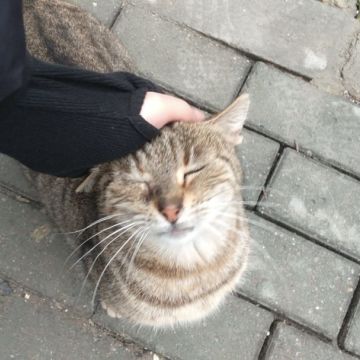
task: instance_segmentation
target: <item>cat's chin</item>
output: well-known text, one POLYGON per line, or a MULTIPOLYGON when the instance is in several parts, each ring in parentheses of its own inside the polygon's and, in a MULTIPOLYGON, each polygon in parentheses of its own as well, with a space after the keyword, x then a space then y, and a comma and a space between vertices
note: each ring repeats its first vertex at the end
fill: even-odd
POLYGON ((166 230, 158 232, 157 234, 160 238, 169 240, 170 241, 189 241, 192 236, 196 227, 192 226, 180 227, 174 226, 166 230))

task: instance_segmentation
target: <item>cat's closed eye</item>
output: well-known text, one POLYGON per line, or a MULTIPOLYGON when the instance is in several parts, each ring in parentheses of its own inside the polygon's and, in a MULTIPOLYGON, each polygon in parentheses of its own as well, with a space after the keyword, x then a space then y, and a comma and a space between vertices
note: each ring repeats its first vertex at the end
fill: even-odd
POLYGON ((203 166, 196 167, 193 169, 189 170, 184 173, 183 178, 184 184, 188 183, 193 177, 195 175, 196 175, 204 169, 207 165, 203 165, 203 166))

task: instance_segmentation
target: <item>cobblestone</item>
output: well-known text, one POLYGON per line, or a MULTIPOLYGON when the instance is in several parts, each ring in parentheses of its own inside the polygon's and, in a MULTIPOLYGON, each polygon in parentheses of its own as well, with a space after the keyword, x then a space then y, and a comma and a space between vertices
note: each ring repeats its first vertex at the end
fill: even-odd
POLYGON ((266 357, 265 360, 343 360, 354 360, 354 358, 342 352, 331 345, 326 343, 295 328, 281 323, 276 330, 266 357))
POLYGON ((262 203, 261 211, 272 218, 284 222, 301 231, 356 258, 360 259, 360 245, 359 241, 360 231, 360 186, 359 182, 332 169, 326 167, 291 150, 286 150, 269 185, 268 197, 262 203))
POLYGON ((358 280, 359 266, 325 249, 256 216, 250 216, 252 242, 251 246, 252 252, 252 259, 245 282, 240 286, 241 292, 272 309, 325 335, 331 338, 336 338, 349 305, 358 280))
POLYGON ((251 62, 233 50, 210 40, 198 34, 161 19, 161 18, 137 7, 126 6, 122 11, 120 16, 114 27, 114 31, 121 38, 142 74, 167 88, 193 100, 197 103, 212 109, 223 109, 235 98, 243 81, 249 70, 251 62))
POLYGON ((214 359, 229 360, 238 359, 240 353, 243 360, 256 360, 273 318, 271 314, 247 302, 232 296, 216 315, 198 324, 179 329, 154 331, 150 329, 139 329, 120 320, 111 319, 102 312, 96 314, 94 321, 104 324, 118 333, 127 333, 136 341, 143 344, 152 350, 174 359, 191 360, 207 360, 214 359))
POLYGON ((302 150, 310 150, 315 154, 331 162, 336 165, 360 176, 360 163, 358 155, 360 151, 360 107, 352 104, 342 98, 325 93, 299 78, 285 74, 277 69, 262 63, 257 63, 248 79, 245 90, 250 93, 251 101, 248 124, 262 132, 266 133, 292 146, 297 143, 302 150))
POLYGON ((49 303, 31 294, 18 292, 10 296, 0 299, 0 359, 46 359, 67 360, 71 359, 82 360, 101 360, 114 359, 133 360, 138 359, 149 360, 153 358, 148 354, 138 354, 123 347, 121 343, 105 333, 96 329, 90 322, 76 317, 60 309, 53 303, 49 303))
MULTIPOLYGON (((46 216, 36 208, 29 204, 18 202, 0 193, 0 272, 45 295, 64 302, 68 306, 73 306, 78 296, 82 278, 82 270, 80 266, 70 273, 65 271, 64 263, 70 251, 66 243, 64 235, 56 234, 57 230, 53 227, 46 216)), ((82 297, 79 297, 78 310, 87 314, 91 314, 89 290, 86 288, 82 297)))
POLYGON ((266 1, 258 0, 251 1, 243 0, 233 1, 221 0, 213 1, 210 6, 207 0, 196 1, 196 11, 194 11, 194 0, 172 0, 171 5, 158 1, 130 0, 135 4, 146 7, 178 22, 186 25, 243 51, 311 78, 318 77, 332 77, 336 74, 340 76, 339 72, 344 61, 344 55, 360 26, 348 13, 312 0, 293 1, 277 0, 266 1))

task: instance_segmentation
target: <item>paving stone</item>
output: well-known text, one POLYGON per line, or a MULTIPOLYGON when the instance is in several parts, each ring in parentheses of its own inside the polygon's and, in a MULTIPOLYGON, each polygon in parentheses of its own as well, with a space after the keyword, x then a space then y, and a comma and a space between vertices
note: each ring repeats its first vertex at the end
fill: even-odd
POLYGON ((174 359, 191 360, 232 359, 256 360, 273 319, 272 315, 256 306, 238 298, 231 296, 217 314, 197 324, 183 328, 155 331, 144 328, 138 329, 131 325, 127 324, 123 321, 110 318, 102 312, 95 314, 94 321, 105 325, 118 333, 125 333, 130 335, 136 342, 140 343, 157 352, 174 359))
POLYGON ((344 61, 344 55, 355 34, 360 28, 360 24, 347 13, 313 0, 290 1, 284 0, 271 0, 267 1, 259 0, 239 0, 235 1, 221 0, 212 1, 210 5, 208 0, 196 1, 196 11, 193 0, 173 0, 167 3, 160 1, 129 0, 134 4, 145 7, 205 34, 258 57, 292 70, 310 78, 317 77, 338 75, 344 61))
POLYGON ((38 195, 35 189, 25 177, 20 164, 15 160, 5 155, 0 154, 0 186, 4 184, 6 188, 11 189, 20 194, 35 200, 38 200, 38 195))
POLYGON ((324 342, 315 337, 305 333, 291 326, 282 324, 277 327, 265 360, 335 360, 354 360, 353 357, 342 352, 332 345, 324 342))
MULTIPOLYGON (((360 84, 358 79, 360 78, 360 32, 359 32, 355 41, 354 41, 350 56, 346 64, 343 69, 342 74, 345 87, 351 96, 358 100, 358 104, 360 104, 360 84)), ((360 23, 360 18, 358 19, 359 23, 360 23)))
POLYGON ((105 25, 110 26, 115 19, 116 16, 123 4, 123 0, 65 0, 71 3, 80 7, 89 12, 105 25))
MULTIPOLYGON (((59 301, 62 301, 69 306, 73 305, 78 296, 82 281, 82 270, 80 266, 69 272, 64 271, 64 263, 71 251, 66 242, 65 235, 59 234, 57 229, 52 226, 47 216, 29 204, 18 202, 0 193, 0 272, 26 286, 38 291, 47 296, 55 298, 59 301)), ((90 290, 86 287, 83 296, 79 297, 78 310, 87 314, 91 314, 90 290)))
POLYGON ((279 148, 279 144, 252 131, 244 129, 242 133, 243 137, 243 143, 237 147, 237 153, 241 163, 244 177, 243 182, 243 196, 244 200, 250 202, 249 206, 255 206, 272 165, 277 155, 279 148))
POLYGON ((355 180, 321 164, 307 158, 302 155, 291 150, 286 150, 282 158, 270 184, 267 198, 263 201, 264 206, 260 210, 270 217, 281 221, 343 252, 360 259, 360 244, 359 240, 360 234, 360 182, 355 180))
POLYGON ((19 294, 0 299, 0 359, 47 359, 66 360, 70 359, 85 360, 122 359, 126 360, 145 359, 150 360, 150 355, 141 356, 123 347, 121 343, 105 333, 99 331, 92 324, 85 320, 77 318, 59 309, 53 304, 49 304, 33 295, 27 294, 27 300, 19 294))
POLYGON ((343 345, 344 345, 345 349, 352 352, 353 353, 360 355, 360 304, 358 304, 355 313, 352 318, 349 325, 349 329, 343 345))
POLYGON ((349 14, 350 14, 355 17, 355 16, 357 12, 357 0, 319 0, 322 2, 329 5, 334 6, 338 8, 349 12, 349 14))
POLYGON ((157 82, 167 88, 193 100, 198 103, 216 110, 226 107, 235 97, 251 65, 250 61, 233 50, 196 33, 165 20, 140 8, 129 5, 123 9, 114 27, 115 33, 119 35, 135 62, 141 74, 157 82))
POLYGON ((252 241, 251 246, 251 254, 248 272, 243 283, 239 287, 240 291, 257 302, 285 315, 285 316, 314 329, 331 338, 336 338, 346 313, 358 281, 360 266, 324 248, 254 215, 249 215, 252 241))
POLYGON ((245 90, 250 93, 251 103, 247 124, 288 144, 294 146, 295 140, 302 149, 309 149, 315 154, 331 162, 336 165, 360 176, 360 163, 359 159, 360 147, 360 107, 353 104, 339 97, 324 93, 308 83, 298 78, 286 74, 273 67, 261 63, 257 63, 248 79, 245 90))

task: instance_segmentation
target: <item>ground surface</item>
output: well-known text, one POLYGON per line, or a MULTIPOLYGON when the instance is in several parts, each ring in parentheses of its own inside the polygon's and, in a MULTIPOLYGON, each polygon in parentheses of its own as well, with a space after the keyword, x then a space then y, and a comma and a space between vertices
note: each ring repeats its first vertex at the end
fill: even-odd
POLYGON ((312 360, 347 360, 360 358, 360 108, 358 104, 360 97, 360 22, 356 19, 356 0, 326 1, 334 6, 315 0, 165 0, 71 0, 90 11, 122 38, 143 74, 210 112, 222 109, 241 92, 248 91, 252 101, 243 144, 238 148, 245 172, 245 198, 253 204, 248 210, 254 242, 251 267, 246 280, 217 315, 190 328, 156 333, 143 329, 137 329, 109 318, 100 311, 93 313, 89 305, 89 291, 74 305, 81 282, 81 275, 76 271, 61 277, 63 264, 70 251, 61 235, 57 234, 37 201, 36 193, 28 185, 15 162, 1 155, 0 162, 0 359, 154 359, 165 357, 169 359, 312 360))

